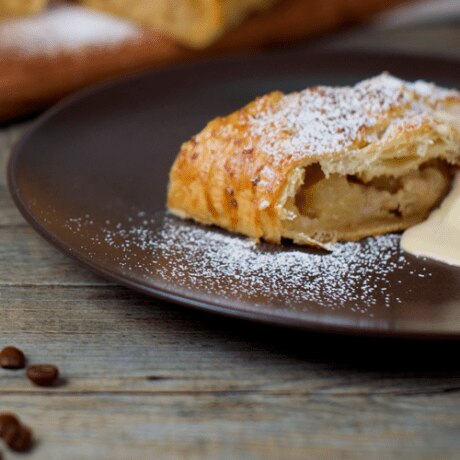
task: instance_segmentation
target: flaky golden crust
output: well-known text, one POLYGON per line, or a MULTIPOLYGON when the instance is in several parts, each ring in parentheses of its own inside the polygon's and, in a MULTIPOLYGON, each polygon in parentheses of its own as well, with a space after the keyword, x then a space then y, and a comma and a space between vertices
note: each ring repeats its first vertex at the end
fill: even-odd
POLYGON ((291 161, 283 161, 276 165, 261 151, 254 147, 254 140, 248 137, 244 124, 264 106, 275 105, 283 95, 278 91, 248 105, 239 111, 226 117, 218 118, 210 122, 202 132, 183 145, 171 171, 168 198, 168 208, 174 213, 183 217, 191 217, 205 224, 215 224, 232 231, 242 233, 255 238, 262 237, 271 241, 279 241, 281 232, 279 213, 275 206, 279 199, 293 165, 291 161), (270 171, 270 177, 266 176, 266 171, 270 171))
POLYGON ((428 95, 429 86, 418 86, 419 92, 400 80, 385 75, 361 84, 361 93, 355 102, 359 111, 364 105, 362 116, 369 121, 367 125, 358 117, 340 121, 343 114, 330 101, 318 109, 318 103, 328 98, 344 98, 343 105, 349 105, 346 99, 355 88, 347 88, 342 95, 331 88, 319 87, 286 96, 279 92, 274 92, 256 100, 228 116, 212 120, 204 130, 183 145, 171 170, 167 206, 172 213, 207 224, 214 224, 231 231, 277 243, 285 236, 301 244, 320 244, 342 240, 351 240, 388 231, 403 230, 426 216, 411 216, 393 221, 381 221, 321 236, 320 230, 307 232, 287 230, 287 223, 298 218, 292 215, 293 206, 288 204, 305 181, 305 167, 319 162, 326 177, 337 175, 355 175, 367 182, 373 178, 387 175, 396 177, 415 170, 428 161, 439 157, 447 162, 460 164, 460 129, 436 118, 439 106, 460 108, 460 98, 457 92, 442 91, 433 95, 428 95), (325 125, 320 118, 323 108, 325 117, 334 118, 333 111, 337 111, 337 120, 325 125), (433 150, 431 142, 445 142, 446 148, 433 150), (418 151, 409 162, 405 150, 418 151), (387 90, 377 90, 375 97, 368 95, 382 84, 387 90), (307 99, 307 106, 303 108, 301 98, 307 99), (318 111, 318 119, 313 119, 311 113, 318 111), (401 82, 401 89, 392 87, 401 82), (392 99, 384 102, 378 98, 392 99))

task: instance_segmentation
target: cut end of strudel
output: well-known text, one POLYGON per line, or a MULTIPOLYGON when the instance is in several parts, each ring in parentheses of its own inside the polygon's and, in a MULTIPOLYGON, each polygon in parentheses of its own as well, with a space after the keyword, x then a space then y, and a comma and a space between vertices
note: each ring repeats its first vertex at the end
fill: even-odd
POLYGON ((217 226, 255 238, 278 243, 285 237, 299 244, 322 246, 339 241, 355 240, 368 236, 405 229, 423 220, 448 192, 455 167, 460 165, 460 93, 420 81, 409 83, 385 73, 350 87, 333 87, 319 86, 286 95, 274 92, 260 98, 228 116, 213 120, 198 134, 183 145, 171 170, 167 204, 170 212, 178 216, 217 226))

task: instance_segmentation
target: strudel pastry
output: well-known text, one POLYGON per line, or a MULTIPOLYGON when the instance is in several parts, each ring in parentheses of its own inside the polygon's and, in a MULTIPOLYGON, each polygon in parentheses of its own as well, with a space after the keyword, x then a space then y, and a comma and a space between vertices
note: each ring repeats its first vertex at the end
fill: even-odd
POLYGON ((241 109, 227 116, 213 120, 198 134, 183 144, 170 173, 167 207, 174 214, 208 224, 214 224, 234 232, 276 243, 285 237, 299 244, 322 246, 339 241, 353 240, 372 235, 404 229, 423 220, 448 192, 454 168, 460 164, 460 93, 420 81, 409 83, 385 73, 350 87, 334 87, 318 86, 287 95, 277 91, 257 99, 241 109))
POLYGON ((267 8, 273 4, 275 0, 153 0, 79 0, 86 5, 124 17, 131 19, 139 23, 153 28, 177 39, 182 42, 195 47, 201 47, 207 45, 229 28, 239 24, 249 13, 267 8))
POLYGON ((29 15, 37 13, 45 7, 47 0, 0 0, 0 19, 8 17, 21 16, 29 15))

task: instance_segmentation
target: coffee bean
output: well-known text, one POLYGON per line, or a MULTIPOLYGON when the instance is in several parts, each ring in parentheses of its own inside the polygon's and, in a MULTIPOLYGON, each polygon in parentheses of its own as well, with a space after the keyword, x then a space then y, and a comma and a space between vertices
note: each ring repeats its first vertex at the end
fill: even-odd
POLYGON ((18 418, 14 414, 5 412, 6 413, 0 413, 0 437, 3 438, 11 436, 11 433, 19 428, 21 424, 18 418))
POLYGON ((9 439, 5 439, 6 443, 11 450, 18 452, 24 452, 29 451, 32 447, 33 443, 33 439, 32 432, 27 426, 21 425, 19 429, 16 432, 14 436, 9 439))
POLYGON ((25 452, 31 449, 33 442, 33 438, 31 430, 27 427, 23 425, 15 415, 11 413, 0 413, 0 436, 10 448, 12 450, 19 452, 25 452))
POLYGON ((25 357, 23 352, 17 348, 12 346, 4 347, 0 354, 0 367, 7 369, 21 369, 25 367, 25 357))
POLYGON ((27 369, 27 377, 34 383, 39 386, 52 386, 57 379, 59 375, 59 371, 57 367, 53 365, 49 364, 37 364, 35 365, 30 365, 27 369))

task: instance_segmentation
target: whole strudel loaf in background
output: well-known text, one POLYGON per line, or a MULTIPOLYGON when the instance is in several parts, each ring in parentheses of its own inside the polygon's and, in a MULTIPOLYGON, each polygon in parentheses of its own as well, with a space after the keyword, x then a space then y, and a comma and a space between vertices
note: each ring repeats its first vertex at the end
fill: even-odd
POLYGON ((447 90, 422 81, 411 83, 383 74, 350 87, 315 87, 287 95, 274 92, 255 100, 243 108, 227 116, 213 120, 199 133, 183 145, 171 171, 167 206, 172 213, 207 224, 214 224, 232 231, 278 243, 285 237, 297 243, 321 246, 338 241, 351 240, 387 232, 402 230, 423 220, 449 190, 454 168, 460 164, 460 93, 455 90, 447 90))
MULTIPOLYGON (((157 0, 153 1, 137 0, 77 0, 71 1, 50 1, 45 12, 31 17, 0 21, 0 121, 43 108, 69 93, 102 80, 172 63, 243 50, 252 50, 273 44, 286 43, 338 29, 347 24, 366 21, 374 15, 405 0, 238 0, 157 0), (123 21, 109 13, 114 13, 121 18, 136 19, 141 24, 155 24, 160 21, 156 27, 136 27, 136 21, 123 21), (214 6, 193 14, 194 9, 209 4, 214 6), (161 7, 164 15, 155 16, 161 7), (209 25, 199 30, 204 21, 209 25)), ((9 0, 16 5, 17 14, 31 12, 44 4, 43 0, 9 0)))
POLYGON ((46 6, 47 0, 0 0, 0 19, 4 18, 20 16, 25 16, 35 14, 41 11, 46 6))
POLYGON ((231 27, 237 25, 250 13, 268 8, 276 0, 156 0, 81 0, 84 5, 104 11, 126 18, 163 33, 170 37, 190 46, 197 47, 202 47, 209 44, 231 27))
POLYGON ((217 44, 217 48, 235 48, 289 41, 332 29, 344 24, 360 22, 381 11, 402 3, 408 0, 230 0, 78 0, 84 5, 125 18, 162 33, 182 44, 194 48, 203 48, 223 38, 223 42, 217 44))

